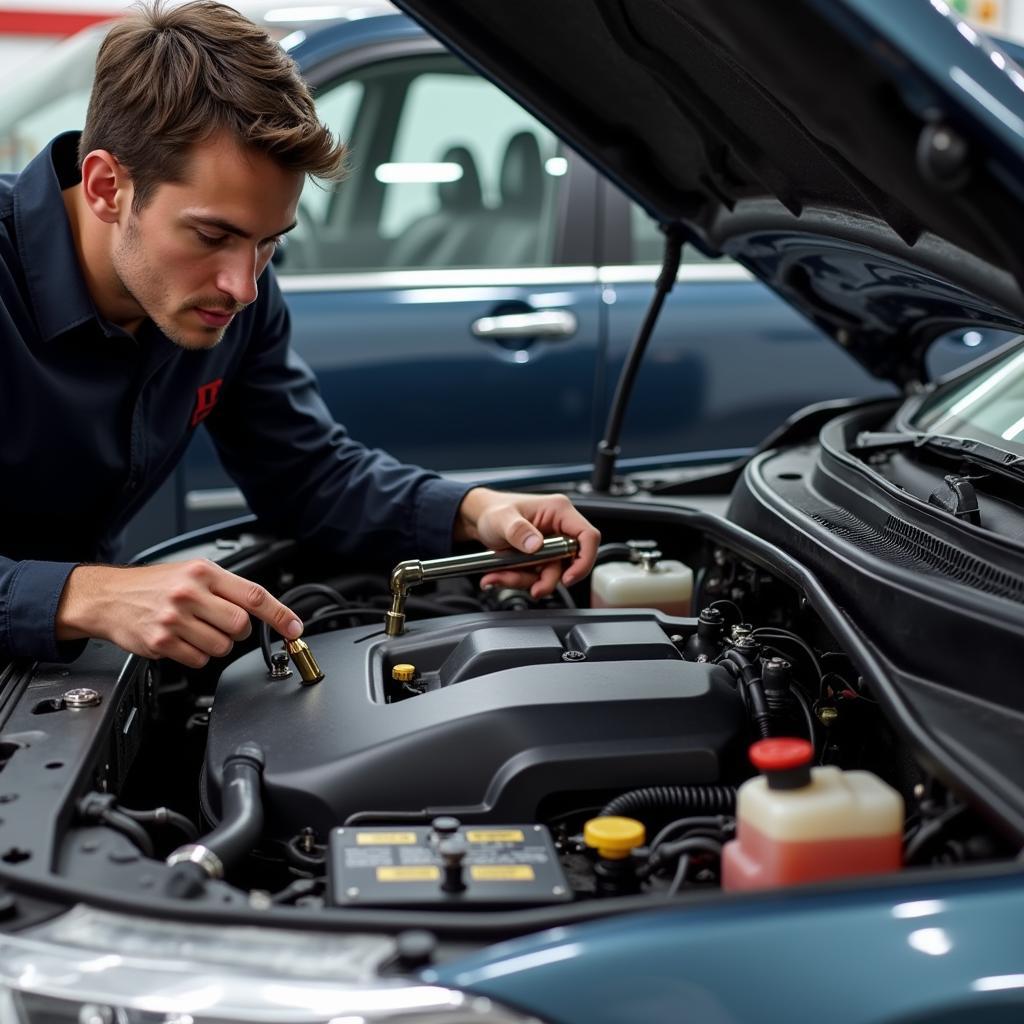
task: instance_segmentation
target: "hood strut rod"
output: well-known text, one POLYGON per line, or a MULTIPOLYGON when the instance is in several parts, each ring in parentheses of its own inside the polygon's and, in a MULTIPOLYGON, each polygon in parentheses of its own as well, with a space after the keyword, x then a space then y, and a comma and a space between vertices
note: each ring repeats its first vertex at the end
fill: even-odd
POLYGON ((598 442, 590 484, 592 493, 606 494, 610 491, 614 476, 615 462, 620 452, 619 439, 624 417, 642 358, 659 316, 665 299, 674 286, 678 272, 684 239, 682 227, 676 223, 661 227, 666 236, 662 266, 656 284, 655 291, 643 322, 624 363, 609 412, 603 441, 598 442))

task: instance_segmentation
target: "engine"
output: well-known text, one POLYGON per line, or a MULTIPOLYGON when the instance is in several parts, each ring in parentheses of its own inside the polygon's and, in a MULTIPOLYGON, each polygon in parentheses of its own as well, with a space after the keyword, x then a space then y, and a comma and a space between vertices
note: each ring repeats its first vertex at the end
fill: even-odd
MULTIPOLYGON (((594 515, 608 542, 598 558, 612 585, 597 592, 590 580, 537 602, 525 590, 479 589, 474 579, 426 579, 414 593, 403 589, 412 571, 336 571, 294 543, 239 534, 213 548, 227 568, 262 583, 302 617, 308 652, 291 660, 267 633, 199 671, 129 659, 96 645, 80 690, 70 690, 59 672, 36 678, 7 737, 7 780, 55 769, 54 738, 80 781, 54 813, 55 827, 6 851, 6 860, 111 890, 198 902, 333 914, 340 908, 435 915, 499 908, 532 908, 549 926, 619 901, 669 898, 753 879, 770 860, 758 831, 771 826, 771 792, 745 827, 758 843, 744 847, 737 791, 752 780, 791 790, 814 781, 816 800, 828 789, 831 857, 811 857, 791 880, 811 880, 846 858, 857 872, 1005 856, 1012 848, 958 796, 919 765, 887 721, 870 673, 859 666, 855 637, 822 593, 811 603, 793 568, 710 517, 658 509, 639 520, 634 508, 616 518, 594 515), (878 822, 848 827, 856 806, 843 804, 854 788, 878 809, 878 822), (653 608, 627 599, 637 574, 660 595, 653 608), (754 763, 751 746, 780 739, 796 743, 754 763), (669 575, 691 587, 685 595, 665 589, 669 575), (652 543, 627 545, 640 522, 652 543), (71 703, 92 692, 90 707, 71 703)), ((39 815, 37 801, 7 803, 4 816, 20 836, 39 815)), ((811 800, 808 821, 791 830, 795 849, 826 820, 811 800)))
POLYGON ((269 833, 284 840, 308 827, 321 835, 349 821, 384 820, 391 811, 406 821, 451 815, 477 822, 536 821, 544 806, 581 794, 602 796, 639 786, 713 783, 734 776, 743 756, 744 708, 729 673, 718 664, 686 662, 680 650, 679 622, 642 612, 577 611, 497 613, 416 621, 402 637, 368 636, 366 627, 343 629, 312 640, 325 680, 304 686, 296 675, 274 680, 257 652, 237 661, 221 677, 209 726, 204 797, 219 817, 222 763, 241 743, 254 742, 264 751, 264 805, 269 833))

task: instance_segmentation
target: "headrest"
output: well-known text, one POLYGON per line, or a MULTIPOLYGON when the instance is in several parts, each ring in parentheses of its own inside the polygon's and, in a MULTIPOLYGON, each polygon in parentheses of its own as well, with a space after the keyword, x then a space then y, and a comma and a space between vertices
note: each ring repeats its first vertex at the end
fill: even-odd
POLYGON ((479 174, 473 156, 465 146, 456 145, 449 148, 442 157, 442 162, 458 164, 462 169, 462 175, 457 181, 438 183, 438 199, 443 210, 450 212, 472 212, 482 209, 482 194, 479 174))
POLYGON ((513 135, 507 144, 501 168, 500 183, 502 199, 502 208, 523 212, 539 212, 543 191, 543 172, 539 145, 536 136, 527 130, 513 135))

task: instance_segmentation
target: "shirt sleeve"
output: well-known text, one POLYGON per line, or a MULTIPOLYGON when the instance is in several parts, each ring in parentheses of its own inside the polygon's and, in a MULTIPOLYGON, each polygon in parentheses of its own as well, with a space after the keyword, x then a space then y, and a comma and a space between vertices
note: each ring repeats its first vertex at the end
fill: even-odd
POLYGON ((271 527, 341 554, 369 552, 396 558, 441 556, 450 552, 456 513, 469 485, 454 482, 356 442, 332 416, 306 363, 289 347, 290 318, 273 273, 269 270, 263 279, 253 334, 239 366, 225 383, 220 403, 206 423, 227 471, 240 486, 254 512, 271 527))
POLYGON ((56 635, 56 614, 59 601, 68 577, 77 563, 26 560, 17 562, 0 556, 0 658, 26 657, 44 661, 69 661, 79 656, 87 641, 58 642, 56 635))

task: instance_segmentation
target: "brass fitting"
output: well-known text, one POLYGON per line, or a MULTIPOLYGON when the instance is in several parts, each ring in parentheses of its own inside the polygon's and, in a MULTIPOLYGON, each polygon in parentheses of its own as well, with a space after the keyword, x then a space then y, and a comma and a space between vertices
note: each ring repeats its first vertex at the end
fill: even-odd
POLYGON ((826 726, 831 726, 836 723, 839 717, 839 713, 837 708, 830 706, 824 706, 818 709, 817 716, 820 722, 826 726))
POLYGON ((385 617, 385 631, 388 636, 399 636, 404 632, 405 622, 404 607, 408 589, 423 582, 457 576, 470 575, 514 567, 525 567, 576 555, 579 546, 575 539, 562 536, 545 538, 539 550, 530 554, 513 551, 496 552, 489 550, 463 555, 425 561, 409 560, 399 563, 392 572, 390 582, 392 605, 385 617))
POLYGON ((322 681, 325 676, 307 644, 301 638, 285 641, 287 650, 300 676, 303 685, 311 685, 322 681))

